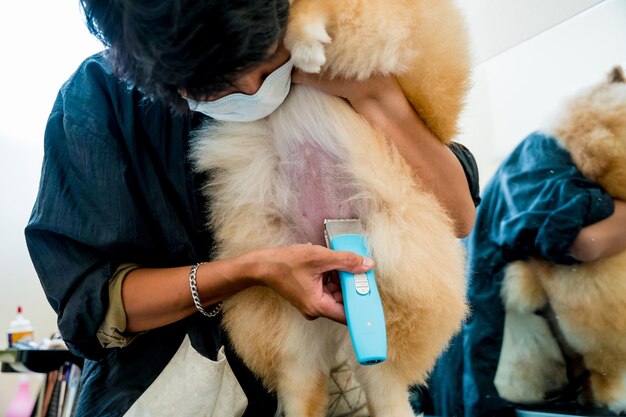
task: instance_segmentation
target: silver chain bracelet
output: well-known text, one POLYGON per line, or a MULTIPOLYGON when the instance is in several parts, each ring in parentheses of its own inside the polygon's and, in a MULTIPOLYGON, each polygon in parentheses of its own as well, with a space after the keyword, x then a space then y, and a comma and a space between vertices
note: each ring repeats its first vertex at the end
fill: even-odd
POLYGON ((215 317, 221 310, 222 306, 222 302, 218 302, 208 313, 202 306, 198 291, 196 277, 197 269, 207 262, 201 262, 192 266, 189 276, 190 287, 195 306, 199 312, 208 317, 215 317))

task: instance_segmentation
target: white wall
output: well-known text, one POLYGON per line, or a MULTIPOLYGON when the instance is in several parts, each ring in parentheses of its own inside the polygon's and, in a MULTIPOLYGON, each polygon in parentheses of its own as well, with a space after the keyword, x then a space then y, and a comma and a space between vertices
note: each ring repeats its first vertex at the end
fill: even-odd
MULTIPOLYGON (((28 256, 23 234, 36 194, 43 150, 42 138, 46 121, 59 87, 67 79, 83 58, 103 48, 87 31, 80 13, 78 0, 35 0, 31 1, 7 0, 0 4, 0 146, 0 195, 4 196, 0 205, 0 263, 2 270, 0 277, 0 349, 6 348, 5 328, 14 317, 18 303, 24 307, 25 315, 33 322, 36 338, 48 337, 56 330, 55 317, 44 296, 28 256)), ((0 373, 0 415, 4 415, 9 400, 16 390, 18 375, 0 373)))
MULTIPOLYGON (((460 0, 469 17, 477 65, 474 87, 464 119, 464 135, 460 138, 476 155, 484 182, 504 155, 527 133, 542 125, 541 121, 560 98, 599 76, 616 62, 626 62, 626 49, 622 47, 626 34, 626 0, 526 0, 522 2, 510 0, 460 0)), ((37 338, 47 337, 56 329, 54 314, 45 299, 29 259, 22 233, 35 198, 42 155, 42 136, 47 117, 59 87, 85 56, 102 49, 100 45, 84 28, 76 0, 7 1, 0 6, 0 93, 0 194, 5 196, 0 206, 0 262, 3 272, 0 276, 0 332, 13 318, 17 304, 23 305, 27 316, 33 321, 37 338)), ((0 373, 0 416, 16 390, 17 376, 0 373)), ((0 341, 0 349, 7 343, 0 341)))
POLYGON ((537 35, 599 3, 604 0, 526 0, 522 1, 504 0, 458 0, 459 4, 464 11, 470 26, 471 35, 476 62, 481 63, 537 35))
MULTIPOLYGON (((577 14, 567 7, 571 2, 553 0, 547 3, 555 7, 561 3, 572 17, 560 24, 526 37, 527 41, 502 50, 476 65, 474 85, 463 121, 463 134, 460 139, 472 150, 478 162, 483 184, 488 180, 497 166, 519 141, 534 130, 545 126, 548 119, 564 98, 574 93, 579 89, 601 79, 615 64, 626 63, 626 49, 623 42, 626 37, 626 0, 588 1, 597 4, 592 7, 577 9, 577 14)), ((512 9, 510 16, 518 15, 525 20, 506 19, 512 28, 520 25, 534 27, 531 14, 512 9)), ((489 38, 485 33, 480 44, 487 45, 483 51, 495 51, 501 44, 500 26, 494 26, 493 45, 489 47, 489 38)), ((478 17, 477 10, 472 10, 474 18, 470 20, 471 27, 482 26, 481 32, 493 20, 493 16, 487 12, 485 23, 478 17)), ((550 9, 542 10, 537 6, 532 15, 540 16, 552 14, 550 9)), ((513 29, 511 40, 517 36, 517 30, 513 29)), ((472 2, 480 0, 462 0, 472 2)))

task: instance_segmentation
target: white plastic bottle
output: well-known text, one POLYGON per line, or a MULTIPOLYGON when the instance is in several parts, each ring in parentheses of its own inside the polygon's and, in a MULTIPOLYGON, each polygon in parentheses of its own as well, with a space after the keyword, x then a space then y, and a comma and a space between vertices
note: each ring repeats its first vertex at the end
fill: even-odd
POLYGON ((11 321, 7 332, 8 336, 8 348, 13 347, 18 341, 25 342, 34 341, 34 334, 33 327, 30 321, 24 318, 22 311, 22 307, 18 305, 17 312, 17 316, 15 320, 11 321))

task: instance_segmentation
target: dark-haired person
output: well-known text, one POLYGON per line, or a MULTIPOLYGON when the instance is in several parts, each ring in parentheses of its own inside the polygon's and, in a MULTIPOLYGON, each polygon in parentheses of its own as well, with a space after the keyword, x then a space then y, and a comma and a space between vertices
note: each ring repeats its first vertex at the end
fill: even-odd
MULTIPOLYGON (((202 112, 208 102, 235 92, 254 94, 290 56, 280 43, 288 17, 288 0, 201 0, 195 1, 81 0, 89 28, 107 47, 104 53, 87 58, 62 87, 50 115, 45 134, 45 151, 39 193, 25 233, 30 254, 47 296, 58 317, 59 328, 71 351, 86 358, 76 416, 195 415, 274 416, 278 403, 240 362, 219 330, 219 300, 252 285, 267 285, 293 304, 303 315, 345 322, 345 316, 335 283, 324 284, 323 273, 333 270, 364 271, 372 267, 372 261, 350 253, 335 252, 310 244, 258 250, 232 259, 210 260, 212 237, 205 227, 205 202, 200 191, 204 179, 191 171, 186 155, 189 134, 206 116, 202 112), (218 350, 225 344, 229 363, 218 350), (199 111, 189 111, 189 102, 199 111)), ((295 72, 291 82, 306 83, 347 99, 359 113, 384 132, 455 219, 459 237, 469 233, 475 213, 473 197, 477 195, 476 167, 470 153, 461 146, 445 147, 433 137, 407 102, 394 79, 381 77, 358 83, 350 80, 331 81, 295 72)))

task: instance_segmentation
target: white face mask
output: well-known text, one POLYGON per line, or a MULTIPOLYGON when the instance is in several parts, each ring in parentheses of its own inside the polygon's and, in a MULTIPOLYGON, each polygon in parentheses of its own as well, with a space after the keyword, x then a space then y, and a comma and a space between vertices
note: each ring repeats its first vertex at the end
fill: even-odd
POLYGON ((191 110, 200 112, 217 120, 225 121, 246 122, 251 122, 264 118, 276 110, 285 99, 290 89, 293 65, 292 61, 288 61, 269 75, 268 75, 257 92, 252 95, 248 95, 241 93, 233 93, 214 101, 203 101, 199 102, 185 97, 191 110))

